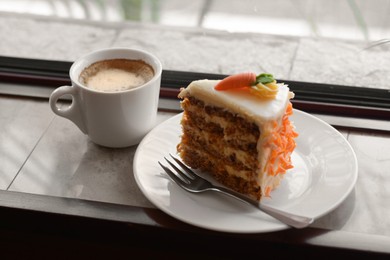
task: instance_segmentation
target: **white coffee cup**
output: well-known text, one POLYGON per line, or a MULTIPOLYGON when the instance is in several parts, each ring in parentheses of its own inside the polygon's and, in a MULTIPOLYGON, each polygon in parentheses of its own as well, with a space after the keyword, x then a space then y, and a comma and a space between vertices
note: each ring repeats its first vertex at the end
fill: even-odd
POLYGON ((71 86, 62 86, 58 88, 51 94, 49 103, 53 112, 74 122, 80 129, 85 134, 96 144, 112 148, 127 147, 133 145, 138 144, 145 135, 155 124, 157 114, 162 68, 161 62, 153 55, 145 51, 125 48, 109 48, 90 53, 74 62, 70 69, 71 86), (126 90, 107 92, 98 91, 90 88, 80 81, 79 76, 84 69, 97 61, 116 59, 141 60, 150 65, 154 71, 154 76, 148 81, 142 85, 126 90), (72 99, 71 105, 64 108, 57 106, 58 99, 65 95, 70 95, 72 99))

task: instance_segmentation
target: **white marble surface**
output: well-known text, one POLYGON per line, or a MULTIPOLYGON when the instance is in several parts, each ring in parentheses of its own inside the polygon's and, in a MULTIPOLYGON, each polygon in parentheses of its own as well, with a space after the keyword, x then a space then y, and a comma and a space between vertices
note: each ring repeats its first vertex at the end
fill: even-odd
MULTIPOLYGON (((132 173, 133 157, 137 146, 120 149, 109 149, 94 144, 70 121, 62 117, 54 116, 50 126, 44 130, 44 134, 36 145, 23 166, 14 179, 8 190, 53 196, 76 198, 137 206, 153 207, 140 191, 134 180, 132 173)), ((174 114, 159 112, 156 125, 174 114)), ((19 151, 12 151, 3 159, 10 162, 10 157, 19 155, 19 151)), ((19 136, 25 136, 25 133, 19 133, 19 136)), ((50 109, 46 102, 46 110, 50 109)))
POLYGON ((24 164, 31 152, 38 143, 55 116, 48 109, 46 101, 22 99, 17 99, 0 96, 0 182, 0 189, 6 190, 9 186, 24 164))
MULTIPOLYGON (((302 39, 258 34, 231 34, 220 31, 201 31, 192 29, 133 24, 98 23, 51 19, 32 16, 16 16, 0 14, 0 55, 32 58, 65 60, 72 61, 87 52, 100 48, 115 46, 137 47, 151 51, 161 59, 165 69, 219 73, 232 73, 244 70, 269 71, 279 78, 295 80, 378 87, 390 89, 388 82, 390 63, 388 49, 381 47, 364 52, 359 51, 368 43, 307 38, 302 39)), ((93 144, 68 120, 53 115, 46 100, 22 99, 0 95, 0 189, 56 196, 61 196, 148 207, 153 207, 138 189, 131 174, 132 159, 136 147, 122 149, 106 149, 93 144)), ((359 157, 365 159, 359 161, 359 177, 355 190, 337 209, 315 222, 313 226, 331 229, 390 236, 390 220, 382 217, 390 215, 387 203, 390 199, 389 182, 390 140, 386 138, 345 133, 359 157), (381 162, 377 167, 375 161, 381 162)), ((164 120, 174 114, 160 112, 159 121, 164 120)))

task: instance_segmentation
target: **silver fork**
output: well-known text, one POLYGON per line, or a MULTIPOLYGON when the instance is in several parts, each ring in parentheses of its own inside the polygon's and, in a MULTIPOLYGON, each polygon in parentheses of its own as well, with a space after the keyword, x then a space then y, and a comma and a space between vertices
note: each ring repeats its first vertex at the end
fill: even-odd
POLYGON ((248 197, 227 188, 213 185, 212 183, 201 177, 195 173, 183 163, 178 159, 170 154, 170 155, 174 160, 183 170, 181 170, 173 163, 165 157, 164 158, 172 168, 176 171, 177 175, 168 167, 164 165, 160 162, 158 162, 167 174, 172 178, 174 182, 187 191, 194 193, 209 191, 215 191, 220 192, 234 198, 247 203, 259 209, 278 220, 290 226, 297 228, 302 228, 306 227, 312 223, 314 219, 309 217, 301 216, 282 211, 283 210, 276 209, 260 203, 248 197))

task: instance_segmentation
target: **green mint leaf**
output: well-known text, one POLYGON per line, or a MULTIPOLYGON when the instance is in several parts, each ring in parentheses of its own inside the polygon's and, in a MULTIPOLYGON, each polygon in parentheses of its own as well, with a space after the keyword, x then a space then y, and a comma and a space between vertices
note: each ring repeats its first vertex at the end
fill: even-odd
POLYGON ((262 73, 263 74, 259 74, 256 78, 256 83, 260 83, 265 84, 273 82, 275 80, 272 74, 262 73))

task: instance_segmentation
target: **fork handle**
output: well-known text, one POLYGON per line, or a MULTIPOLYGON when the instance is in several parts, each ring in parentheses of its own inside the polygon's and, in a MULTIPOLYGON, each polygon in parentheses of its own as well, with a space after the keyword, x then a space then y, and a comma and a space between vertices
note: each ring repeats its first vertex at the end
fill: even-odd
POLYGON ((314 220, 313 218, 309 217, 302 216, 290 213, 277 209, 268 206, 263 204, 259 204, 259 208, 271 216, 290 226, 297 228, 302 228, 306 227, 311 224, 314 220))
POLYGON ((226 188, 222 187, 214 187, 214 190, 221 192, 229 196, 237 199, 247 203, 259 209, 278 220, 290 226, 297 228, 302 228, 306 227, 311 224, 314 220, 313 218, 297 215, 280 210, 268 206, 260 203, 242 194, 226 188))

